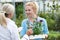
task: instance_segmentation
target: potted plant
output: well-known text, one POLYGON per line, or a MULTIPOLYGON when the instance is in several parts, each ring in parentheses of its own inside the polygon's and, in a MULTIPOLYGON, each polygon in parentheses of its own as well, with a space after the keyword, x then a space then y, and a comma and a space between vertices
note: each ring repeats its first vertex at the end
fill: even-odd
POLYGON ((33 35, 37 35, 42 34, 42 24, 43 20, 39 20, 38 22, 35 18, 35 22, 34 20, 33 24, 30 24, 29 20, 28 22, 27 20, 28 29, 31 28, 33 29, 33 35))

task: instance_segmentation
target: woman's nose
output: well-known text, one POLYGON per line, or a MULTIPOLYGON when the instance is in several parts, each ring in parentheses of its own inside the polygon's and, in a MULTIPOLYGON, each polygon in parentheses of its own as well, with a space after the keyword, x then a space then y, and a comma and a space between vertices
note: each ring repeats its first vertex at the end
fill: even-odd
POLYGON ((30 12, 28 11, 25 12, 28 14, 30 14, 30 12))

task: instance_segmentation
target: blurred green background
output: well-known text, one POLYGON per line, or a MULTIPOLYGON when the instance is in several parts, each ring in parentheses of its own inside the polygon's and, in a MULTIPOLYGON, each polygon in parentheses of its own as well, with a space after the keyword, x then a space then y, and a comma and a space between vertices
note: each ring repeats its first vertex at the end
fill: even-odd
MULTIPOLYGON (((49 11, 49 9, 46 11, 45 12, 43 8, 43 11, 39 11, 38 15, 41 17, 46 19, 48 24, 49 33, 49 37, 45 40, 60 40, 60 6, 58 2, 55 4, 54 5, 55 1, 52 1, 52 5, 50 6, 49 2, 48 4, 47 2, 47 7, 51 9, 49 11)), ((19 28, 21 25, 21 23, 24 18, 25 18, 24 11, 24 3, 22 2, 17 2, 15 3, 16 13, 16 23, 18 26, 19 28)), ((45 6, 46 4, 42 4, 45 6)), ((45 9, 46 9, 46 8, 45 7, 45 9)))

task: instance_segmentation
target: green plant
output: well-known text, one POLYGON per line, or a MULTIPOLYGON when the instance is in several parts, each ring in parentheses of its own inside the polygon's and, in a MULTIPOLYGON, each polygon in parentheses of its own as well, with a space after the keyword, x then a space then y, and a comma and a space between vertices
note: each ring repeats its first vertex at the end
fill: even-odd
POLYGON ((32 24, 27 20, 28 29, 32 28, 33 30, 33 35, 43 34, 42 33, 42 24, 43 20, 37 21, 35 18, 33 24, 32 24))
POLYGON ((43 34, 42 31, 42 24, 43 20, 41 20, 37 22, 35 21, 33 24, 34 28, 33 29, 33 35, 43 34))
POLYGON ((16 11, 16 23, 18 27, 20 27, 23 19, 24 19, 23 8, 23 2, 16 2, 15 5, 16 3, 15 7, 16 11))
POLYGON ((49 35, 47 40, 60 40, 60 32, 52 31, 51 32, 50 30, 49 35))

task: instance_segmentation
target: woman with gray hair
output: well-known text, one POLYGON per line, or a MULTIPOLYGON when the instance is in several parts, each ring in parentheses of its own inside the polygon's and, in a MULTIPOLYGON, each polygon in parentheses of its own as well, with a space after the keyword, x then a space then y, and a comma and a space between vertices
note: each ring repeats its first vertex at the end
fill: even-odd
POLYGON ((13 5, 6 3, 8 4, 4 4, 2 7, 3 12, 0 12, 0 40, 20 40, 17 27, 14 21, 11 20, 12 16, 13 17, 15 9, 13 5))

